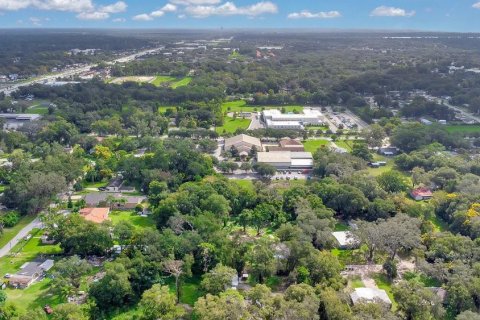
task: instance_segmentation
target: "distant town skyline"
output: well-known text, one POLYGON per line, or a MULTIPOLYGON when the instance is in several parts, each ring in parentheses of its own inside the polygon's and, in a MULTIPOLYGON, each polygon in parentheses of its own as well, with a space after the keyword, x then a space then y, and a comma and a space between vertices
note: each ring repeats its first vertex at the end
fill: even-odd
POLYGON ((0 0, 0 28, 30 28, 34 27, 61 28, 182 28, 190 29, 201 28, 291 28, 417 30, 465 32, 480 32, 480 0, 365 0, 361 1, 355 0, 271 0, 267 1, 257 0, 172 0, 166 1, 134 0, 0 0))

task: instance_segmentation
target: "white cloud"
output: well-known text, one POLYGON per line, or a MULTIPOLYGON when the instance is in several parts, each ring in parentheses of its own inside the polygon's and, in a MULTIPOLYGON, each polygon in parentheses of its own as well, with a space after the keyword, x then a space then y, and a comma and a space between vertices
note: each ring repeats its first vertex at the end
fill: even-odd
POLYGON ((170 0, 171 3, 175 4, 188 6, 189 5, 213 5, 221 3, 221 0, 170 0))
POLYGON ((77 13, 77 18, 85 20, 101 20, 109 18, 111 14, 123 12, 127 9, 127 4, 123 1, 119 1, 110 5, 98 6, 91 0, 0 0, 0 10, 9 11, 15 11, 23 9, 36 9, 50 11, 56 11, 73 12, 77 13))
POLYGON ((106 12, 96 11, 92 11, 94 12, 83 12, 79 13, 76 17, 79 19, 84 20, 104 20, 109 18, 110 16, 110 14, 106 12))
POLYGON ((119 23, 127 22, 126 21, 126 19, 124 18, 116 18, 112 20, 112 22, 119 23))
POLYGON ((410 11, 408 12, 404 9, 392 7, 385 6, 381 6, 376 8, 371 12, 370 16, 383 17, 410 17, 415 15, 415 11, 410 11))
POLYGON ((160 10, 164 12, 176 12, 177 10, 177 6, 173 4, 169 3, 167 4, 163 7, 160 10))
POLYGON ((154 11, 149 15, 153 18, 156 18, 161 17, 165 15, 165 12, 161 10, 156 10, 158 11, 154 11))
POLYGON ((154 19, 148 14, 141 14, 134 16, 132 19, 136 21, 150 21, 154 19))
POLYGON ((94 9, 94 5, 91 0, 0 0, 0 10, 13 11, 29 8, 34 8, 44 10, 66 11, 73 12, 80 12, 94 9))
POLYGON ((302 10, 304 11, 291 13, 288 16, 289 19, 326 19, 337 18, 341 17, 341 13, 338 11, 321 12, 315 13, 306 10, 302 10))
POLYGON ((227 2, 218 6, 208 5, 210 6, 204 6, 200 5, 196 6, 187 6, 184 11, 189 15, 198 18, 205 18, 211 16, 224 16, 237 15, 256 16, 269 13, 269 14, 278 13, 278 7, 273 3, 269 1, 263 1, 252 5, 242 7, 238 7, 232 2, 227 2))
POLYGON ((99 11, 101 12, 110 13, 116 13, 125 12, 127 8, 127 4, 126 3, 122 1, 119 1, 115 3, 110 5, 100 7, 99 11))
POLYGON ((480 2, 478 2, 474 4, 471 6, 476 9, 480 9, 480 2))
POLYGON ((42 24, 42 20, 40 18, 34 17, 30 17, 29 20, 30 21, 32 25, 37 26, 41 26, 42 24))

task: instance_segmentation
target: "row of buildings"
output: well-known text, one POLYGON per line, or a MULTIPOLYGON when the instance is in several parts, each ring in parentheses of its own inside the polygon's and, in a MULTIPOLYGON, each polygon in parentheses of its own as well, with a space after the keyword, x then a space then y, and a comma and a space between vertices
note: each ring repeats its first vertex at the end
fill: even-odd
POLYGON ((304 108, 302 113, 297 114, 293 113, 282 113, 276 109, 271 109, 262 111, 262 120, 268 129, 304 130, 305 126, 314 125, 324 125, 324 118, 322 114, 319 110, 310 108, 304 108))
POLYGON ((313 168, 313 155, 309 152, 305 152, 304 146, 299 140, 287 138, 281 139, 278 144, 263 144, 260 139, 243 134, 241 134, 225 140, 224 148, 226 152, 233 148, 237 150, 240 157, 244 159, 251 155, 256 155, 256 159, 257 163, 263 163, 271 165, 278 169, 309 169, 313 168))

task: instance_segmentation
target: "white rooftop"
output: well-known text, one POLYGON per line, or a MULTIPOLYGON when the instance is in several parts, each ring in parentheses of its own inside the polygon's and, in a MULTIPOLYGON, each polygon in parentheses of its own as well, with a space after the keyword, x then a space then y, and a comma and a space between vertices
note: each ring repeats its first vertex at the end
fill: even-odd
POLYGON ((337 232, 332 232, 332 234, 336 239, 340 245, 341 246, 346 246, 355 245, 357 242, 350 231, 335 231, 337 232))
POLYGON ((373 288, 356 288, 355 291, 350 294, 353 303, 355 304, 359 302, 365 301, 366 302, 375 302, 375 299, 376 300, 382 301, 390 305, 392 304, 392 303, 385 290, 373 288))

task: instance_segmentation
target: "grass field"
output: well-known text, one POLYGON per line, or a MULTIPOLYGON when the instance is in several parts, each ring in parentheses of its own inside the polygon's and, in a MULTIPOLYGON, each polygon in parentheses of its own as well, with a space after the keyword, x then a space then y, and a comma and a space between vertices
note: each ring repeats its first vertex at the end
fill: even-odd
POLYGON ((381 289, 385 290, 387 294, 392 302, 392 310, 396 310, 397 306, 397 304, 394 298, 392 291, 392 284, 387 278, 384 274, 378 274, 373 277, 378 288, 381 289))
POLYGON ((248 179, 238 180, 234 179, 236 180, 232 180, 233 182, 237 184, 241 187, 247 190, 253 191, 254 189, 253 181, 248 179))
POLYGON ((448 125, 447 124, 446 129, 449 133, 460 133, 464 134, 475 133, 479 133, 480 131, 480 125, 448 125))
POLYGON ((40 105, 36 105, 27 109, 26 112, 32 114, 36 114, 43 115, 48 114, 48 107, 40 105))
POLYGON ((176 88, 189 85, 192 80, 192 78, 190 77, 186 77, 184 78, 170 84, 171 88, 176 89, 176 88))
POLYGON ((216 127, 216 131, 220 134, 224 133, 225 132, 229 133, 233 133, 238 129, 246 129, 249 127, 251 120, 249 119, 244 119, 240 118, 234 119, 229 117, 225 117, 224 124, 223 126, 216 127))
POLYGON ((124 77, 120 77, 114 78, 109 80, 110 83, 119 84, 121 84, 127 82, 146 83, 150 83, 155 80, 155 77, 153 76, 126 76, 124 77))
POLYGON ((352 288, 361 288, 365 287, 364 283, 363 282, 360 277, 359 278, 358 276, 351 279, 350 278, 350 283, 352 288))
POLYGON ((222 112, 243 112, 241 111, 250 112, 255 110, 259 112, 263 109, 272 109, 285 110, 285 112, 303 112, 303 107, 298 105, 282 106, 257 106, 247 105, 246 101, 242 100, 236 100, 234 101, 230 101, 222 103, 222 112))
POLYGON ((152 84, 156 86, 160 86, 165 83, 169 83, 175 81, 176 81, 176 79, 175 77, 167 76, 156 76, 154 80, 150 82, 152 84))
POLYGON ((23 228, 35 219, 35 217, 30 215, 26 216, 24 216, 20 219, 19 223, 12 228, 4 228, 3 233, 0 237, 0 247, 7 245, 10 240, 23 228))
POLYGON ((118 224, 121 221, 126 221, 130 222, 133 226, 140 229, 147 228, 154 228, 155 224, 151 217, 142 217, 140 216, 136 213, 132 211, 114 211, 109 214, 110 221, 111 220, 114 225, 118 224))
POLYGON ((82 183, 82 186, 85 188, 97 188, 104 187, 109 183, 105 181, 95 182, 89 182, 84 180, 82 183))
POLYGON ((327 140, 324 140, 321 139, 317 140, 308 140, 303 142, 303 146, 304 145, 306 151, 309 152, 315 153, 319 148, 325 146, 327 146, 331 143, 327 140))
POLYGON ((339 141, 335 141, 335 143, 338 147, 346 149, 349 152, 353 151, 352 150, 353 144, 354 142, 350 140, 337 140, 339 141))
POLYGON ((176 111, 176 107, 174 106, 161 106, 159 107, 158 108, 158 112, 162 114, 166 113, 167 110, 170 109, 174 111, 176 111))

